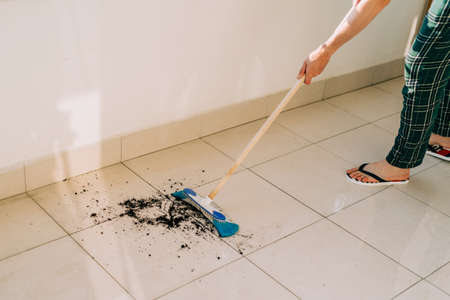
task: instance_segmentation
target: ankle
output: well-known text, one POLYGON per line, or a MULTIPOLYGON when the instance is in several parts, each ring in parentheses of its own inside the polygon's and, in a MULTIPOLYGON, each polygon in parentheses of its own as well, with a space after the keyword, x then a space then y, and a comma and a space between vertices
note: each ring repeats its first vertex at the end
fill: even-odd
POLYGON ((409 175, 410 173, 410 169, 408 168, 400 168, 392 165, 388 162, 385 159, 385 163, 391 171, 396 173, 397 174, 409 175))

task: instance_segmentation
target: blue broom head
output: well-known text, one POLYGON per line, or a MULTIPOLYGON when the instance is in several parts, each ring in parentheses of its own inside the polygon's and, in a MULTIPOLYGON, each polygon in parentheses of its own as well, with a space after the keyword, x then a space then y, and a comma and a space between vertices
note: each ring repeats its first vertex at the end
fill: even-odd
POLYGON ((231 222, 213 219, 212 222, 221 237, 228 237, 233 235, 238 232, 239 229, 239 225, 231 222))
POLYGON ((234 235, 239 229, 239 225, 228 221, 225 215, 218 211, 210 207, 203 206, 200 202, 197 194, 191 189, 186 189, 172 193, 171 195, 180 200, 184 200, 195 207, 212 222, 221 237, 228 237, 234 235), (193 198, 197 198, 197 200, 193 198))
POLYGON ((171 194, 171 195, 177 199, 182 200, 186 199, 188 197, 184 192, 183 190, 179 191, 178 191, 171 194))

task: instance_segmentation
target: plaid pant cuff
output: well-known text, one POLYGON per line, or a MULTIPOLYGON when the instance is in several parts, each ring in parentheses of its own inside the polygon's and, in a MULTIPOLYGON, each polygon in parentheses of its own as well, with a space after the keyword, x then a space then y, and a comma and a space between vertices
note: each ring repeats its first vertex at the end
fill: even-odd
POLYGON ((433 133, 444 137, 450 137, 450 127, 441 125, 437 125, 433 130, 433 133))
POLYGON ((392 153, 392 149, 391 152, 387 155, 386 160, 390 165, 400 168, 405 169, 413 168, 419 166, 421 163, 422 165, 423 157, 420 159, 416 161, 404 161, 400 158, 392 153))

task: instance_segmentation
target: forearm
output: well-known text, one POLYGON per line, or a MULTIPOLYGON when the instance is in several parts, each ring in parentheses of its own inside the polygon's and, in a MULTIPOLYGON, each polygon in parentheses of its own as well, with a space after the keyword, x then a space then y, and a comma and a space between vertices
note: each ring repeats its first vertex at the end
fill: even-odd
POLYGON ((389 4, 390 0, 363 0, 359 1, 355 1, 353 6, 344 18, 333 34, 322 46, 332 55, 343 45, 350 40, 360 32, 389 4))

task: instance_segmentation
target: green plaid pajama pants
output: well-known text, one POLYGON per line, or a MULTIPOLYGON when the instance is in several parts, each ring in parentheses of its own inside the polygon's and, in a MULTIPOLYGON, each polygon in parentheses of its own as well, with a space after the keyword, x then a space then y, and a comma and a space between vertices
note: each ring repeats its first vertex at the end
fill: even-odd
POLYGON ((425 155, 429 139, 432 133, 448 137, 450 136, 450 0, 434 0, 432 5, 426 16, 419 32, 405 60, 405 85, 402 91, 404 99, 400 127, 394 145, 386 158, 391 165, 401 168, 412 168, 421 164, 425 155))

